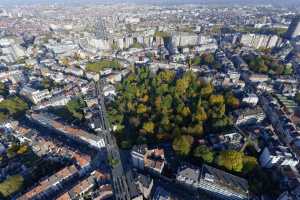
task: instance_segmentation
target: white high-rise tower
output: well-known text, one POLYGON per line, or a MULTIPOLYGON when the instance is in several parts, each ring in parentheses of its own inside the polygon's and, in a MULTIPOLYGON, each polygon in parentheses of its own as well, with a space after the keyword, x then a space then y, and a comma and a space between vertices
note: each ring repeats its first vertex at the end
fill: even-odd
POLYGON ((288 30, 286 34, 287 34, 287 38, 291 39, 296 37, 299 36, 300 36, 300 16, 296 16, 292 21, 290 25, 289 26, 288 30))

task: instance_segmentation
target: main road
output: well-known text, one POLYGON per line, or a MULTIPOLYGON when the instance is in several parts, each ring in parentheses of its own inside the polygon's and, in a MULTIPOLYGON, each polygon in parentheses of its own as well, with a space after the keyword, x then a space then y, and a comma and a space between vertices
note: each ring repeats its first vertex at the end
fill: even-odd
POLYGON ((114 193, 114 199, 119 200, 131 200, 130 196, 129 189, 124 171, 120 155, 118 146, 115 138, 111 132, 111 126, 108 120, 105 106, 104 102, 103 91, 103 82, 101 80, 95 83, 95 89, 98 100, 98 106, 99 112, 98 119, 94 121, 97 123, 95 124, 98 129, 97 134, 102 137, 104 137, 106 144, 107 153, 109 158, 115 161, 115 162, 111 167, 112 184, 114 193))

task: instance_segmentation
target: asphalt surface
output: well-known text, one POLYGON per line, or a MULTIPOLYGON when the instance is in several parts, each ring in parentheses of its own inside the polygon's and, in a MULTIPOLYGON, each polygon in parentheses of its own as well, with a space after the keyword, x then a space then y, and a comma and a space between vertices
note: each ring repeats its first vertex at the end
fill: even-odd
POLYGON ((114 192, 114 199, 119 200, 131 200, 130 196, 129 189, 120 156, 119 149, 117 145, 116 140, 112 133, 111 132, 111 126, 108 120, 107 116, 106 107, 105 109, 104 99, 102 91, 103 81, 100 81, 95 84, 95 88, 96 94, 98 98, 98 103, 99 113, 98 118, 100 118, 95 121, 95 125, 98 129, 99 128, 97 132, 98 135, 104 138, 106 145, 106 146, 108 157, 118 161, 115 165, 111 167, 112 184, 114 192))

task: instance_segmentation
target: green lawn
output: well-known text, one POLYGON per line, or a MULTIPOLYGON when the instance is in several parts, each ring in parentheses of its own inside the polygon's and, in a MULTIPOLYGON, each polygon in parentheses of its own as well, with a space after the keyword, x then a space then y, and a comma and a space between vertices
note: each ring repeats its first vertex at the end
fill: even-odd
POLYGON ((95 72, 97 73, 102 70, 106 68, 119 69, 121 68, 121 64, 117 61, 119 60, 113 59, 115 60, 103 60, 91 63, 88 63, 86 66, 86 70, 90 72, 95 72))

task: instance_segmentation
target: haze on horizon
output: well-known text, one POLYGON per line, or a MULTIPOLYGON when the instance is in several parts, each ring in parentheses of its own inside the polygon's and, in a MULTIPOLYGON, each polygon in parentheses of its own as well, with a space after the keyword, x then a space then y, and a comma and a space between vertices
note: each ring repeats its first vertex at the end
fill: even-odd
POLYGON ((300 1, 298 0, 287 0, 283 1, 273 0, 149 0, 95 0, 0 0, 0 5, 5 6, 31 5, 38 4, 52 4, 57 3, 55 4, 74 5, 79 5, 97 3, 111 4, 118 3, 126 3, 149 4, 161 4, 165 5, 184 4, 212 4, 216 5, 217 4, 222 5, 227 4, 225 5, 232 4, 248 5, 251 4, 270 4, 274 5, 291 7, 296 6, 300 6, 300 1))

